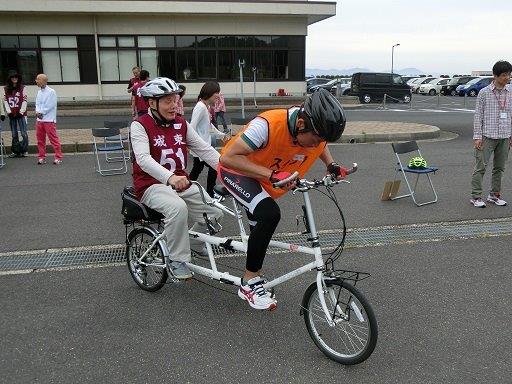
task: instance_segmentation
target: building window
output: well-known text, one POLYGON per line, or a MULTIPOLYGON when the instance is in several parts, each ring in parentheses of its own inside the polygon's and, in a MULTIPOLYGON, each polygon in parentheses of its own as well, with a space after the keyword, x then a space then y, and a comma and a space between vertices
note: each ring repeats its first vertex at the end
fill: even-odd
POLYGON ((149 36, 99 36, 101 79, 105 82, 125 82, 131 75, 131 68, 136 65, 149 71, 151 77, 166 76, 181 82, 216 79, 220 81, 238 81, 240 76, 239 61, 244 61, 243 74, 244 80, 252 82, 255 67, 257 80, 267 81, 280 80, 303 81, 305 71, 305 36, 213 36, 205 35, 149 36))
POLYGON ((66 36, 43 36, 23 35, 21 36, 0 36, 0 82, 4 83, 9 75, 14 72, 20 73, 25 84, 33 84, 37 73, 47 73, 50 83, 76 83, 91 84, 97 82, 96 67, 96 57, 94 45, 94 37, 90 35, 66 36))
POLYGON ((196 54, 195 50, 190 50, 186 51, 177 51, 177 71, 178 81, 189 80, 194 80, 197 78, 196 65, 196 54))
POLYGON ((203 51, 199 50, 197 55, 198 59, 198 79, 216 79, 217 77, 216 69, 217 65, 216 55, 216 51, 213 50, 209 51, 203 51))
POLYGON ((77 40, 76 36, 41 36, 40 41, 42 65, 43 72, 47 75, 50 82, 80 82, 80 76, 77 40))
POLYGON ((137 55, 137 51, 135 48, 135 36, 100 36, 98 40, 100 49, 99 54, 100 62, 101 82, 121 82, 128 81, 132 75, 132 68, 138 65, 137 55))

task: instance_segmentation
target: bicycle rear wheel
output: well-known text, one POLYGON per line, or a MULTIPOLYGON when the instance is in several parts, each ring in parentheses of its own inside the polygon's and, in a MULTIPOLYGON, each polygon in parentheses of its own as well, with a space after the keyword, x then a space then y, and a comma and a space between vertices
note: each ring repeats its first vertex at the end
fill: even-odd
POLYGON ((316 345, 326 356, 342 364, 349 365, 361 363, 369 357, 375 348, 378 336, 378 325, 372 308, 362 293, 346 281, 339 279, 325 280, 326 288, 323 294, 330 314, 335 323, 334 327, 329 325, 322 308, 316 283, 311 284, 305 292, 302 303, 302 308, 308 332, 316 345))
POLYGON ((158 290, 163 287, 167 279, 168 275, 164 259, 164 253, 161 244, 157 243, 145 257, 142 261, 144 265, 138 260, 151 245, 155 237, 153 233, 149 228, 141 227, 131 231, 128 237, 128 242, 125 253, 127 263, 131 276, 140 288, 147 291, 153 292, 158 290))

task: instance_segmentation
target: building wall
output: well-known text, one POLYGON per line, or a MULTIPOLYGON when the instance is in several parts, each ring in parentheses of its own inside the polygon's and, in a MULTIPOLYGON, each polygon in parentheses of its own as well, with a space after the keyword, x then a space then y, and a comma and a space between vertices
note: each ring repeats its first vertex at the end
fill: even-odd
MULTIPOLYGON (((264 15, 223 14, 207 15, 202 11, 195 15, 188 14, 174 15, 165 14, 139 15, 126 13, 120 14, 113 13, 118 2, 114 1, 107 2, 111 8, 98 15, 86 14, 73 14, 74 1, 67 1, 62 13, 55 15, 45 14, 15 13, 20 10, 19 3, 10 2, 10 7, 19 7, 7 13, 1 12, 0 34, 17 35, 110 35, 136 34, 141 35, 224 35, 294 35, 307 36, 308 16, 292 13, 292 9, 297 8, 297 4, 288 6, 279 5, 281 13, 286 13, 289 6, 290 14, 283 16, 264 15)), ((108 99, 129 99, 125 84, 61 84, 51 85, 57 92, 60 100, 82 100, 103 98, 108 99)), ((256 92, 258 96, 267 96, 282 88, 288 93, 301 96, 305 91, 305 81, 264 81, 256 83, 256 92)), ((240 96, 240 82, 221 83, 222 91, 229 97, 240 96)), ((202 83, 186 83, 188 98, 197 96, 202 83)), ((254 89, 252 82, 244 82, 244 92, 247 97, 252 97, 254 89)), ((57 1, 47 2, 29 0, 36 6, 47 5, 55 8, 57 1)), ((38 89, 34 86, 27 84, 28 97, 34 98, 38 89)), ((209 12, 214 12, 217 6, 215 2, 211 2, 209 12)), ((246 13, 251 7, 255 9, 255 4, 248 3, 246 13)), ((259 7, 275 7, 271 3, 259 7)), ((219 10, 226 10, 225 5, 220 6, 219 10)), ((99 3, 94 0, 89 3, 99 3)), ((184 8, 186 2, 182 2, 184 8)))
MULTIPOLYGON (((72 84, 68 85, 49 85, 55 89, 59 100, 68 101, 75 100, 79 101, 92 100, 98 100, 100 96, 97 85, 83 85, 72 84)), ((256 97, 266 97, 277 92, 281 87, 287 93, 297 96, 305 95, 306 89, 306 82, 288 82, 284 83, 274 82, 256 82, 256 97)), ((102 98, 106 100, 130 100, 130 96, 126 91, 126 84, 104 84, 101 86, 102 92, 102 98)), ((240 97, 241 93, 240 88, 240 83, 236 83, 220 82, 221 90, 227 98, 240 97)), ((197 99, 202 83, 186 83, 187 90, 185 98, 189 100, 193 100, 197 99)), ((244 96, 246 100, 251 100, 254 94, 254 89, 253 82, 244 82, 244 96)), ((34 101, 38 88, 34 85, 27 84, 25 90, 29 101, 34 101)))
POLYGON ((117 15, 103 15, 99 16, 87 15, 59 15, 58 24, 54 22, 56 17, 19 14, 8 15, 0 13, 2 21, 0 30, 6 34, 39 34, 37 35, 94 34, 94 18, 96 18, 97 34, 113 34, 117 35, 128 34, 154 34, 185 35, 189 34, 196 35, 202 34, 209 35, 227 34, 228 35, 267 34, 271 33, 275 35, 307 35, 307 19, 299 17, 282 19, 278 17, 267 16, 263 18, 248 16, 233 17, 232 15, 200 16, 185 16, 145 15, 140 16, 128 15, 121 17, 117 15))

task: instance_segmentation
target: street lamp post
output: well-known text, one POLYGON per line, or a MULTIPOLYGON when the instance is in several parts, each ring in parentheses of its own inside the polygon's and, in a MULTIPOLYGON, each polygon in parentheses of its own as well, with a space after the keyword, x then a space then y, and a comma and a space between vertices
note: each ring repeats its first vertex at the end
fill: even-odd
POLYGON ((391 66, 391 73, 395 73, 393 71, 394 65, 393 67, 394 61, 394 48, 398 46, 400 46, 400 44, 398 43, 392 46, 391 66))

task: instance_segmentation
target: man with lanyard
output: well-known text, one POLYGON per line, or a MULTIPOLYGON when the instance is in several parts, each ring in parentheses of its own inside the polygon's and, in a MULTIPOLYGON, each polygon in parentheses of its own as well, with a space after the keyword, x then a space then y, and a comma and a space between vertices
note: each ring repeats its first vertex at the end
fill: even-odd
POLYGON ((506 61, 497 61, 493 67, 494 81, 479 92, 475 108, 473 137, 474 141, 475 165, 472 177, 472 189, 470 203, 479 208, 483 208, 487 206, 482 197, 482 181, 492 153, 493 155, 493 166, 490 192, 486 198, 487 202, 503 207, 507 202, 501 198, 501 181, 512 140, 512 98, 510 86, 506 85, 511 79, 512 65, 506 61))
MULTIPOLYGON (((174 80, 160 77, 147 82, 140 90, 140 94, 148 101, 149 109, 147 113, 137 118, 130 126, 130 137, 134 155, 133 168, 133 181, 137 196, 142 203, 164 215, 164 231, 171 261, 171 271, 176 278, 184 280, 191 278, 192 274, 186 263, 191 260, 188 230, 188 218, 201 226, 204 212, 213 220, 220 220, 223 211, 204 203, 198 186, 190 182, 186 169, 189 147, 211 167, 218 167, 219 154, 209 143, 205 143, 197 134, 194 129, 188 129, 187 122, 176 113, 177 100, 180 90, 174 80)), ((205 197, 210 198, 203 189, 205 197)))
POLYGON ((246 209, 251 228, 248 244, 246 268, 238 295, 256 309, 276 309, 277 302, 263 287, 264 281, 261 275, 261 270, 268 245, 280 219, 280 209, 274 199, 279 197, 295 186, 295 181, 291 181, 281 189, 273 189, 272 183, 290 178, 296 170, 302 178, 317 158, 321 159, 327 167, 328 172, 339 178, 345 177, 347 170, 335 162, 326 144, 338 140, 343 132, 346 121, 345 114, 341 105, 336 98, 324 89, 320 89, 312 94, 301 107, 267 111, 254 118, 241 132, 227 143, 222 152, 219 169, 219 176, 222 183, 246 209))

